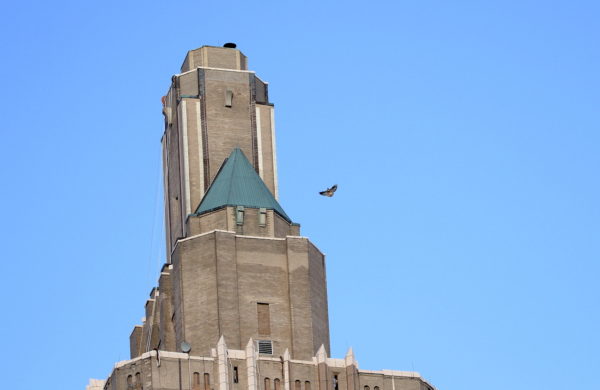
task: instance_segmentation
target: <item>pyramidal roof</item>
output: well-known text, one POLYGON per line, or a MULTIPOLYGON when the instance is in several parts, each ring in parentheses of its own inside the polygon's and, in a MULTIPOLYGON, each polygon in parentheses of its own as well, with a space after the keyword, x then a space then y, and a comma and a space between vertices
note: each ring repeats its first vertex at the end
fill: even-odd
POLYGON ((227 206, 242 206, 252 208, 264 208, 273 210, 290 223, 291 220, 284 211, 243 153, 239 148, 235 148, 224 162, 204 197, 200 203, 196 211, 196 215, 202 214, 227 206))

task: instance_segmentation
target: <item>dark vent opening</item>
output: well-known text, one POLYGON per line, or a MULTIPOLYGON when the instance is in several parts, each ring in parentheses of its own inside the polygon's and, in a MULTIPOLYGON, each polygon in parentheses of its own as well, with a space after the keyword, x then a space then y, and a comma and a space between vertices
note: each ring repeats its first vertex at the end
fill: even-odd
POLYGON ((273 354, 273 350, 272 341, 270 340, 259 340, 258 343, 258 350, 260 354, 266 354, 271 355, 273 354))

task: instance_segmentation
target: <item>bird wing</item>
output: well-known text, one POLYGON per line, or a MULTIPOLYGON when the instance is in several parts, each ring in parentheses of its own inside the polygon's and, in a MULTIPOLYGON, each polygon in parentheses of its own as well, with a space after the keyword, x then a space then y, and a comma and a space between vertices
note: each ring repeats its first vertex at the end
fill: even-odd
POLYGON ((319 192, 319 194, 324 196, 331 197, 332 197, 334 193, 337 189, 337 184, 336 184, 324 191, 319 192))

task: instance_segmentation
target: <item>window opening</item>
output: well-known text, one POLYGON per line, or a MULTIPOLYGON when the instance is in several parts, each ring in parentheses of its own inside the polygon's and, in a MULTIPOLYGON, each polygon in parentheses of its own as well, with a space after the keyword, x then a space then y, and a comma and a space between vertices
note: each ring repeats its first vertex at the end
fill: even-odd
POLYGON ((263 335, 270 335, 270 308, 268 303, 257 303, 257 314, 258 330, 258 334, 263 335))
POLYGON ((138 390, 143 390, 143 387, 141 381, 141 375, 139 372, 135 374, 135 389, 138 390))
POLYGON ((272 341, 270 340, 259 340, 257 341, 259 354, 264 354, 271 355, 273 354, 273 350, 272 341))
POLYGON ((236 209, 236 224, 239 225, 243 225, 244 221, 244 206, 237 206, 236 209))
POLYGON ((259 211, 259 226, 261 227, 265 227, 266 225, 266 217, 267 211, 266 213, 266 208, 260 208, 259 211))
POLYGON ((228 89, 227 91, 226 89, 225 102, 225 107, 229 107, 228 108, 232 107, 233 93, 233 91, 228 89))

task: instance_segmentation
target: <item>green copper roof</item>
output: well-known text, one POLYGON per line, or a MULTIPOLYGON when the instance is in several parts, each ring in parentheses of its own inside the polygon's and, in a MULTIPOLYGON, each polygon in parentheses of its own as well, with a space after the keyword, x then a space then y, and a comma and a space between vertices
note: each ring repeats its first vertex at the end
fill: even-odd
POLYGON ((201 214, 227 206, 242 206, 252 208, 264 208, 273 210, 290 223, 291 220, 273 196, 253 167, 239 148, 235 148, 224 162, 196 211, 197 216, 201 214))

